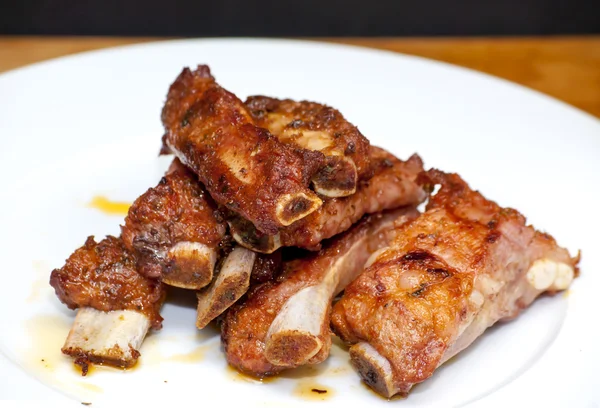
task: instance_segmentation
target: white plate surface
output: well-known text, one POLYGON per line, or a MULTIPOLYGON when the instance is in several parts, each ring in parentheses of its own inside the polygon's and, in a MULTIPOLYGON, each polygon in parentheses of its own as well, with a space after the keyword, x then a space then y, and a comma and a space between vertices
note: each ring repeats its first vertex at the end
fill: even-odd
POLYGON ((485 75, 428 60, 372 50, 307 42, 260 40, 191 40, 145 44, 77 55, 30 66, 0 76, 0 169, 3 175, 0 226, 1 279, 4 285, 0 302, 0 399, 35 399, 58 404, 92 402, 94 406, 112 406, 111 402, 129 400, 140 403, 196 404, 206 406, 231 402, 240 406, 295 406, 316 400, 303 394, 315 385, 329 390, 322 406, 440 406, 522 404, 545 406, 591 406, 600 400, 598 325, 600 270, 600 217, 600 121, 543 95, 485 75), (96 195, 129 202, 158 181, 168 161, 156 158, 162 132, 159 115, 169 85, 184 66, 209 63, 219 83, 241 97, 256 94, 314 100, 335 106, 376 145, 383 146, 403 158, 417 151, 429 166, 460 173, 472 186, 503 205, 519 209, 538 228, 549 232, 573 253, 582 249, 581 276, 568 293, 540 299, 515 321, 494 327, 467 350, 413 390, 407 400, 388 402, 367 391, 349 367, 347 354, 335 345, 331 359, 315 370, 305 369, 265 384, 248 381, 227 369, 216 329, 195 330, 193 297, 164 306, 164 329, 146 339, 139 368, 128 372, 99 368, 83 379, 59 351, 74 314, 57 300, 47 282, 51 269, 62 265, 66 257, 90 235, 118 234, 122 216, 109 216, 86 205, 96 195))

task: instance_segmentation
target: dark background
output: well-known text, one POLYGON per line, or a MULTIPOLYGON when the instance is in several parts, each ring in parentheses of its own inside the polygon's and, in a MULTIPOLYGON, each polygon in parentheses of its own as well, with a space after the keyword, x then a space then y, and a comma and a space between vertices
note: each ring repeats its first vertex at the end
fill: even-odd
POLYGON ((458 36, 481 35, 532 35, 600 33, 600 0, 473 0, 469 1, 435 0, 410 1, 392 0, 309 0, 262 2, 238 0, 173 0, 169 1, 153 0, 142 1, 136 0, 0 0, 0 34, 35 35, 104 35, 137 36, 423 36, 449 35, 458 36))

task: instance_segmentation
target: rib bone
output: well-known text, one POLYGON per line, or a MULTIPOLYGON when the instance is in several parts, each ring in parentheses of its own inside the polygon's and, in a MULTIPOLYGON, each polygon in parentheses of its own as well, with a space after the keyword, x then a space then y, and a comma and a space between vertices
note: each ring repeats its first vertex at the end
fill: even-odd
POLYGON ((269 375, 305 364, 318 364, 327 358, 331 344, 329 325, 329 314, 332 298, 360 273, 369 255, 388 243, 395 225, 406 222, 419 214, 412 206, 366 217, 351 229, 328 243, 322 250, 299 259, 289 260, 283 265, 283 272, 274 280, 266 282, 254 288, 245 300, 229 309, 222 326, 222 339, 228 362, 242 371, 257 376, 269 375))
POLYGON ((217 277, 211 285, 197 294, 198 299, 197 320, 196 324, 199 329, 203 328, 246 293, 249 287, 250 277, 256 257, 255 253, 242 247, 236 247, 226 258, 217 277))
POLYGON ((401 391, 395 385, 391 365, 387 359, 378 353, 376 349, 366 342, 361 342, 350 347, 349 351, 352 365, 356 368, 367 385, 384 397, 390 398, 401 391))
POLYGON ((336 110, 330 107, 313 102, 305 101, 281 100, 263 96, 250 96, 245 104, 258 125, 266 128, 284 144, 322 153, 326 161, 311 179, 315 192, 325 197, 342 197, 354 194, 359 182, 369 178, 369 142, 360 132, 357 128, 350 123, 336 110))
POLYGON ((88 363, 108 364, 120 367, 131 367, 135 365, 140 354, 139 350, 150 326, 150 321, 146 315, 132 310, 121 310, 104 312, 88 307, 79 310, 62 350, 62 353, 75 357, 77 364, 82 366, 84 376, 87 372, 88 363))
POLYGON ((423 170, 423 164, 420 158, 415 155, 403 162, 386 151, 372 146, 370 150, 371 166, 374 176, 366 182, 360 183, 356 193, 350 196, 341 198, 328 198, 320 208, 301 220, 279 230, 275 235, 263 234, 248 221, 240 217, 232 217, 228 220, 233 238, 241 245, 258 252, 270 253, 283 246, 296 246, 313 250, 318 250, 322 241, 348 229, 364 215, 409 205, 418 205, 427 197, 422 188, 415 183, 416 176, 423 170))
POLYGON ((197 290, 203 288, 209 284, 213 277, 213 271, 217 256, 216 250, 200 243, 194 242, 179 242, 169 249, 167 256, 169 260, 169 266, 162 275, 162 281, 167 284, 186 289, 197 290))

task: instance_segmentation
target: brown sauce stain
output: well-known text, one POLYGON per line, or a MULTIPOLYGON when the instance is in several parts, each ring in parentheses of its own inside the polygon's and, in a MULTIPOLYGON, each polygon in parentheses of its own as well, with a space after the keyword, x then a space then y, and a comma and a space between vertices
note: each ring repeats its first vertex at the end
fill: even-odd
POLYGON ((315 401, 326 401, 332 398, 335 394, 331 387, 325 386, 316 382, 313 380, 300 380, 297 384, 293 391, 293 395, 304 400, 315 401))
POLYGON ((236 369, 230 365, 227 365, 226 370, 227 377, 232 380, 238 382, 246 382, 258 384, 263 384, 275 382, 278 378, 273 376, 269 377, 265 377, 261 378, 252 376, 241 372, 236 369))
MULTIPOLYGON (((92 375, 96 370, 97 365, 95 364, 89 363, 85 376, 92 375)), ((83 377, 83 371, 81 366, 76 364, 72 364, 73 371, 78 375, 83 377)))
POLYGON ((87 206, 95 209, 100 211, 105 214, 110 215, 127 215, 131 203, 126 202, 112 201, 103 196, 94 196, 87 206))

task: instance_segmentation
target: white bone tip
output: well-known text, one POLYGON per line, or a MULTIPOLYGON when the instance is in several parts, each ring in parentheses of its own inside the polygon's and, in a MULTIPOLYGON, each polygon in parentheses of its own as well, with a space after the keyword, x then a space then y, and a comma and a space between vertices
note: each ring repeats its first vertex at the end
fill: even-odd
POLYGON ((533 287, 538 290, 548 290, 546 289, 561 290, 566 289, 571 283, 574 277, 574 268, 562 262, 558 262, 548 259, 541 259, 536 261, 535 261, 526 274, 526 278, 533 287))

